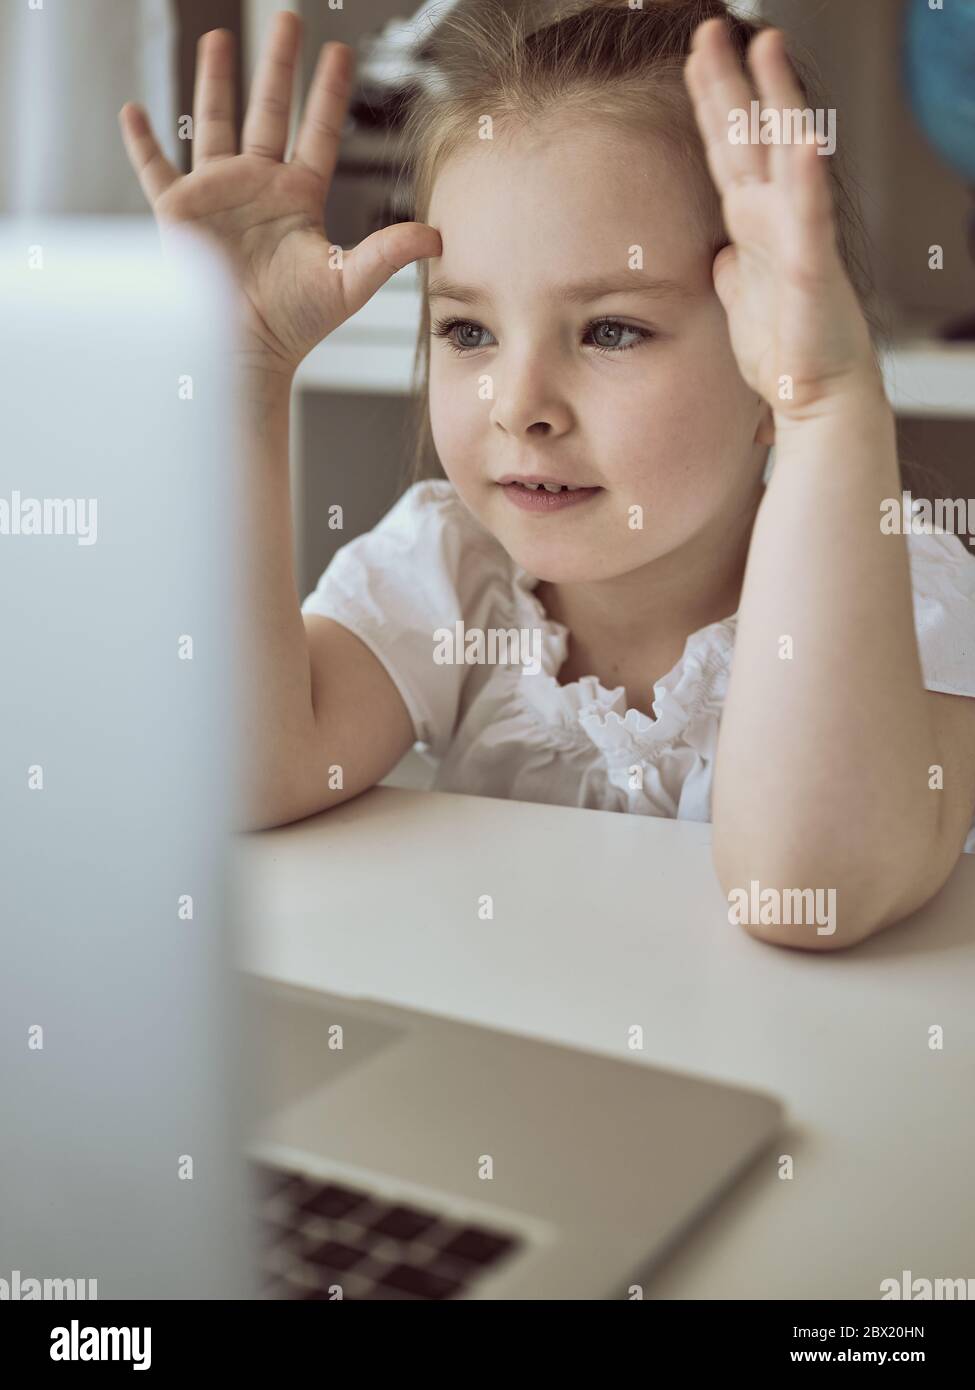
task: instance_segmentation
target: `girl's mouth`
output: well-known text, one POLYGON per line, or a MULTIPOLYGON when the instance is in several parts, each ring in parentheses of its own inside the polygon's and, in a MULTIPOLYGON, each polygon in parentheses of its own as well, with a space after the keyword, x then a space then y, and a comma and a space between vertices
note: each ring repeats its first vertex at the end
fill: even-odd
POLYGON ((500 485, 512 504, 523 510, 538 513, 546 513, 557 511, 580 504, 591 499, 604 490, 600 487, 588 487, 570 488, 564 485, 557 491, 549 491, 543 486, 531 487, 515 482, 500 485))

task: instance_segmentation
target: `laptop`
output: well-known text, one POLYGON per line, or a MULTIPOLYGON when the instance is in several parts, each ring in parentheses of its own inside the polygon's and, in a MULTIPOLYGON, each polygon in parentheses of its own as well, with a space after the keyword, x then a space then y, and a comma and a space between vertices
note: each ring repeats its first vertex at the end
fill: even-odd
POLYGON ((232 868, 242 742, 234 715, 245 674, 238 652, 242 557, 237 540, 243 466, 232 370, 232 288, 214 251, 191 236, 164 262, 151 220, 118 218, 0 224, 1 371, 7 394, 0 466, 0 624, 6 649, 0 700, 0 814, 6 851, 0 1046, 0 1281, 50 1297, 299 1299, 321 1301, 636 1298, 655 1265, 770 1144, 783 1123, 780 1101, 763 1093, 385 1004, 261 980, 239 968, 235 937, 243 908, 232 868))

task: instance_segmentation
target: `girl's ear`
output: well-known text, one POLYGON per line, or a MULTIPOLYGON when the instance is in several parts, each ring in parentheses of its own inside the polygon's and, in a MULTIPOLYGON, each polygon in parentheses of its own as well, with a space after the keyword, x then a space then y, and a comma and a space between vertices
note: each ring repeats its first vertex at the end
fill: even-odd
POLYGON ((755 442, 763 445, 774 446, 775 442, 775 430, 773 412, 768 403, 764 401, 762 411, 755 436, 755 442))

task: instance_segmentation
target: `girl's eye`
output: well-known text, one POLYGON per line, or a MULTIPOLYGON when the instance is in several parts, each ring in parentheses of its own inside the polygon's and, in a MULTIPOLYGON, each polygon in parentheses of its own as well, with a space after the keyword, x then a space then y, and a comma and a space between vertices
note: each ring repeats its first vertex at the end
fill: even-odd
MULTIPOLYGON (((617 320, 605 319, 590 323, 587 327, 584 342, 588 341, 599 351, 605 353, 616 353, 629 350, 654 337, 654 333, 644 328, 624 324, 617 320), (623 341, 624 335, 631 335, 631 341, 623 341)), ((474 322, 454 318, 437 321, 432 330, 433 334, 444 339, 455 353, 461 354, 474 351, 487 345, 482 341, 478 341, 480 335, 486 334, 490 337, 489 331, 474 322)))
POLYGON ((488 331, 476 323, 455 318, 441 320, 437 322, 433 329, 434 335, 445 339, 448 345, 454 352, 461 353, 472 351, 484 346, 484 343, 465 339, 465 334, 472 331, 471 336, 475 337, 488 331), (455 331, 459 336, 455 337, 455 331))
POLYGON ((654 336, 650 330, 622 323, 616 320, 606 319, 588 325, 587 333, 592 335, 595 340, 593 344, 600 352, 617 352, 629 350, 654 336), (622 337, 627 334, 632 335, 632 340, 628 342, 622 341, 622 337))

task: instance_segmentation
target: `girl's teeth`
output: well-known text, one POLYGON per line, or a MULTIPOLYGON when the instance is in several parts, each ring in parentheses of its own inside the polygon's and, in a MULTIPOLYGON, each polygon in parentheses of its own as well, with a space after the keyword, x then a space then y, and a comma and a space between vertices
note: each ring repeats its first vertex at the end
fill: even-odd
POLYGON ((544 490, 555 493, 565 490, 570 491, 580 490, 579 488, 566 485, 544 484, 521 484, 531 490, 544 490))

